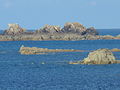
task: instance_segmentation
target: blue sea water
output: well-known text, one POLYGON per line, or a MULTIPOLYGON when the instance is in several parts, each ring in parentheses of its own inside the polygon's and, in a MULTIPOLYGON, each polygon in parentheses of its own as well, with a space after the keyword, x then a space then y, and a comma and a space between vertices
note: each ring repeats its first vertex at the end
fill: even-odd
MULTIPOLYGON (((120 90, 120 65, 118 64, 104 65, 70 65, 64 62, 81 60, 87 56, 89 52, 69 52, 55 53, 51 53, 39 55, 22 55, 18 52, 21 45, 32 47, 39 47, 53 49, 70 49, 91 50, 95 50, 101 48, 106 48, 110 49, 115 48, 120 48, 120 40, 84 40, 80 41, 1 41, 0 44, 0 90, 120 90), (42 64, 43 61, 46 64, 42 64)), ((115 55, 117 60, 120 60, 120 52, 114 52, 114 56, 115 55)), ((113 35, 119 34, 119 31, 113 32, 115 33, 109 32, 110 33, 113 35)), ((104 35, 107 32, 103 32, 104 30, 100 33, 104 35)))
MULTIPOLYGON (((70 65, 66 63, 62 63, 65 62, 77 60, 81 60, 86 57, 87 57, 88 53, 89 52, 72 52, 56 53, 52 53, 40 55, 22 55, 18 52, 21 45, 23 45, 33 47, 39 47, 53 49, 72 49, 89 50, 93 50, 101 48, 110 48, 108 49, 116 48, 120 48, 120 40, 84 40, 80 41, 4 41, 0 42, 0 90, 120 90, 120 66, 119 64, 105 65, 70 65), (45 65, 40 63, 45 62, 45 65)), ((115 52, 114 54, 119 61, 120 59, 120 52, 115 52)))

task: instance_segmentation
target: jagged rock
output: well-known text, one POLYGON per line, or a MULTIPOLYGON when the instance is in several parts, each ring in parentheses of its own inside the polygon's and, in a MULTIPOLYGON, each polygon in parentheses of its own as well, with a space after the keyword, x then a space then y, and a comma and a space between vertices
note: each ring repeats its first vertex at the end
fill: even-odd
POLYGON ((22 28, 17 24, 8 24, 9 28, 3 32, 5 33, 3 34, 10 35, 16 35, 24 33, 24 32, 27 30, 22 28))
POLYGON ((107 64, 120 63, 119 59, 118 61, 114 59, 116 58, 115 57, 112 52, 108 49, 99 49, 95 51, 89 53, 88 57, 83 60, 84 61, 79 61, 80 64, 107 64))
POLYGON ((30 47, 24 47, 24 46, 23 44, 20 48, 19 52, 22 54, 28 55, 33 54, 40 54, 52 52, 83 52, 83 50, 79 50, 69 49, 50 49, 44 48, 30 47))
POLYGON ((63 28, 62 31, 62 32, 67 33, 77 33, 81 34, 81 35, 85 33, 86 29, 82 24, 75 22, 73 23, 66 23, 63 28))
POLYGON ((45 25, 44 27, 38 30, 36 30, 36 33, 51 33, 51 34, 60 32, 61 29, 60 26, 55 26, 49 25, 45 25))

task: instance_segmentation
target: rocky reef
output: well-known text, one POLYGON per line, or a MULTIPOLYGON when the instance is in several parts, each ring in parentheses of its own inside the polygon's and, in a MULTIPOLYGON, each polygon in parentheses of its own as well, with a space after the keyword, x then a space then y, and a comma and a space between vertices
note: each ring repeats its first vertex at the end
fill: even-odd
POLYGON ((19 52, 22 54, 28 55, 35 54, 43 54, 53 52, 83 52, 83 50, 79 50, 69 49, 52 49, 44 48, 30 47, 24 47, 23 44, 20 48, 19 52))
POLYGON ((81 24, 77 22, 72 22, 74 23, 69 22, 65 24, 63 28, 59 26, 51 25, 46 25, 43 27, 37 30, 33 31, 27 31, 26 29, 22 28, 21 28, 19 24, 8 24, 9 28, 6 30, 5 30, 3 34, 0 34, 0 41, 21 41, 26 40, 24 41, 29 40, 41 40, 39 41, 44 40, 93 40, 110 39, 120 39, 120 35, 115 36, 107 35, 103 35, 105 36, 99 35, 99 34, 95 28, 93 27, 87 28, 81 24))
MULTIPOLYGON (((76 62, 76 64, 109 64, 120 63, 120 60, 116 60, 115 57, 111 51, 112 50, 106 49, 99 49, 94 51, 89 53, 88 57, 81 61, 76 62)), ((72 64, 72 63, 71 62, 71 64, 72 64)), ((74 63, 73 62, 73 64, 74 64, 74 63)))

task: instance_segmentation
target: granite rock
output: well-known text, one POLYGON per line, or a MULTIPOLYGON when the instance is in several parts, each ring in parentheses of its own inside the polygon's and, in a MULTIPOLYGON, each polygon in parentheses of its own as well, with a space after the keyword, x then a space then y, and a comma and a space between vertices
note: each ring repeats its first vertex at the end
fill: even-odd
POLYGON ((51 34, 60 32, 61 31, 61 27, 59 26, 46 25, 45 26, 41 28, 38 30, 36 30, 36 33, 51 33, 51 34))
POLYGON ((106 49, 99 49, 97 50, 96 50, 92 52, 89 53, 88 57, 83 60, 84 61, 79 61, 80 64, 110 64, 117 63, 117 60, 115 60, 115 57, 111 51, 112 50, 106 49))
POLYGON ((6 30, 4 32, 5 35, 16 35, 24 33, 26 30, 26 29, 20 27, 19 24, 8 24, 9 28, 6 30))

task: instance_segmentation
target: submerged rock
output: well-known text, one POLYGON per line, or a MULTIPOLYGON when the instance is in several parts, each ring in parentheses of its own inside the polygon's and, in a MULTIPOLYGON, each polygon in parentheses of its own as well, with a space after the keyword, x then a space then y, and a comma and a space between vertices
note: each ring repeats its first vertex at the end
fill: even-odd
POLYGON ((17 24, 8 24, 9 28, 6 30, 4 32, 5 35, 16 35, 24 33, 24 32, 27 30, 22 28, 17 24))
POLYGON ((80 61, 77 63, 82 64, 107 64, 120 63, 120 61, 119 60, 115 60, 115 57, 112 52, 108 49, 99 49, 95 51, 89 53, 88 57, 83 60, 84 61, 80 61))
POLYGON ((79 50, 69 49, 50 49, 44 48, 30 47, 24 47, 23 44, 20 48, 19 52, 22 54, 30 55, 31 54, 43 54, 51 52, 83 52, 83 50, 79 50))

